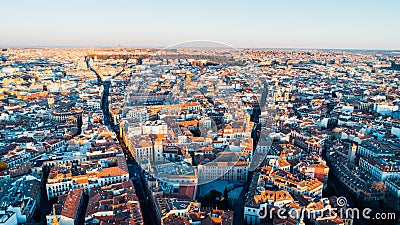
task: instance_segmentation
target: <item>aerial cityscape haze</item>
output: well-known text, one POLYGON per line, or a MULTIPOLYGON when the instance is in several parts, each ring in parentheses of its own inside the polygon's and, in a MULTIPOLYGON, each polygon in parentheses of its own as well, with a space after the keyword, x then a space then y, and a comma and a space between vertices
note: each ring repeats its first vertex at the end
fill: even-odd
POLYGON ((124 1, 28 1, 2 1, 0 48, 0 225, 38 224, 57 225, 258 225, 400 225, 400 58, 399 1, 378 1, 224 1, 124 1))
POLYGON ((259 0, 250 2, 221 0, 187 1, 179 0, 165 1, 161 0, 141 1, 120 0, 116 2, 104 0, 66 1, 55 2, 50 0, 31 1, 27 0, 2 1, 2 12, 0 16, 2 20, 0 46, 11 47, 65 47, 115 47, 119 44, 130 47, 163 47, 190 40, 213 40, 227 43, 239 48, 307 48, 318 49, 322 48, 337 49, 400 49, 400 32, 397 28, 400 16, 397 12, 400 4, 398 0, 350 0, 323 1, 313 0, 299 1, 295 0, 275 1, 269 0, 265 1, 259 0))

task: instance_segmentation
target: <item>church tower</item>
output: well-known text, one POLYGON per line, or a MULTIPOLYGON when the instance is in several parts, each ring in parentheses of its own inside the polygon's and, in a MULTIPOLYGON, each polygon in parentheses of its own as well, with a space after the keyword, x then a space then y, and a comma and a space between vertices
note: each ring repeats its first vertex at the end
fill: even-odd
POLYGON ((53 216, 51 224, 54 225, 60 225, 60 221, 56 214, 55 207, 53 207, 53 216))

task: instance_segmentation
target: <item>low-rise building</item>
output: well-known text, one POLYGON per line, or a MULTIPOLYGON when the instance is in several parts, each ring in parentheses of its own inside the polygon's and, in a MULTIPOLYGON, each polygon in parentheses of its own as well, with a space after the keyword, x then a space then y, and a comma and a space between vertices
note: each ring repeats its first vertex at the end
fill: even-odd
POLYGON ((97 160, 85 161, 79 164, 70 162, 57 165, 51 168, 48 179, 47 178, 46 188, 47 194, 49 199, 65 194, 72 189, 82 188, 88 192, 93 188, 96 187, 109 185, 115 183, 126 181, 129 179, 129 175, 128 168, 124 157, 115 157, 113 158, 108 158, 97 160))

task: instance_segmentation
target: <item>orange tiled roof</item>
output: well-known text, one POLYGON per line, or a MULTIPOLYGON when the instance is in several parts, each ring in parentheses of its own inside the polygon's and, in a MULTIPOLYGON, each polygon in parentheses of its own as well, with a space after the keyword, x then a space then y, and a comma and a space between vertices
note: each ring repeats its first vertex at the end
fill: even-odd
POLYGON ((103 168, 102 171, 99 172, 98 177, 117 176, 125 175, 128 173, 120 168, 116 167, 112 167, 110 168, 103 168))
POLYGON ((63 216, 73 219, 78 215, 77 209, 79 208, 79 204, 81 203, 82 193, 83 195, 83 189, 79 188, 80 189, 75 189, 68 192, 66 201, 63 206, 63 208, 61 214, 63 216))

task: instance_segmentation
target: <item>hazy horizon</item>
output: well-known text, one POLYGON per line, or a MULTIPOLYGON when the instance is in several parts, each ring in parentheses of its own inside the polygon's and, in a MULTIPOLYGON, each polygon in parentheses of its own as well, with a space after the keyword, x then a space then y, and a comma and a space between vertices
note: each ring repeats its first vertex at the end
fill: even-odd
POLYGON ((117 47, 120 43, 121 47, 163 47, 190 40, 209 40, 221 42, 240 48, 331 49, 400 50, 400 30, 395 28, 400 20, 400 15, 397 11, 400 6, 400 2, 395 0, 367 1, 356 0, 320 1, 316 0, 302 1, 291 0, 281 1, 217 1, 205 0, 200 2, 196 1, 170 0, 138 1, 121 0, 117 1, 96 1, 92 0, 80 1, 56 2, 48 0, 29 1, 23 0, 2 2, 3 11, 0 17, 3 22, 1 30, 0 47, 117 47))
MULTIPOLYGON (((42 49, 46 48, 57 49, 88 49, 92 48, 97 49, 115 49, 119 48, 124 49, 145 49, 149 48, 160 49, 175 49, 173 48, 167 48, 167 46, 64 46, 60 45, 60 46, 54 45, 56 46, 36 46, 0 46, 0 49, 42 49)), ((378 49, 370 48, 372 49, 364 48, 313 48, 291 47, 237 47, 237 49, 241 49, 246 50, 244 49, 265 50, 323 50, 321 51, 328 50, 332 50, 355 51, 379 51, 396 52, 400 52, 400 48, 398 49, 378 49)), ((221 49, 221 47, 204 47, 211 49, 221 49)), ((202 48, 200 47, 184 47, 187 48, 202 48)))

